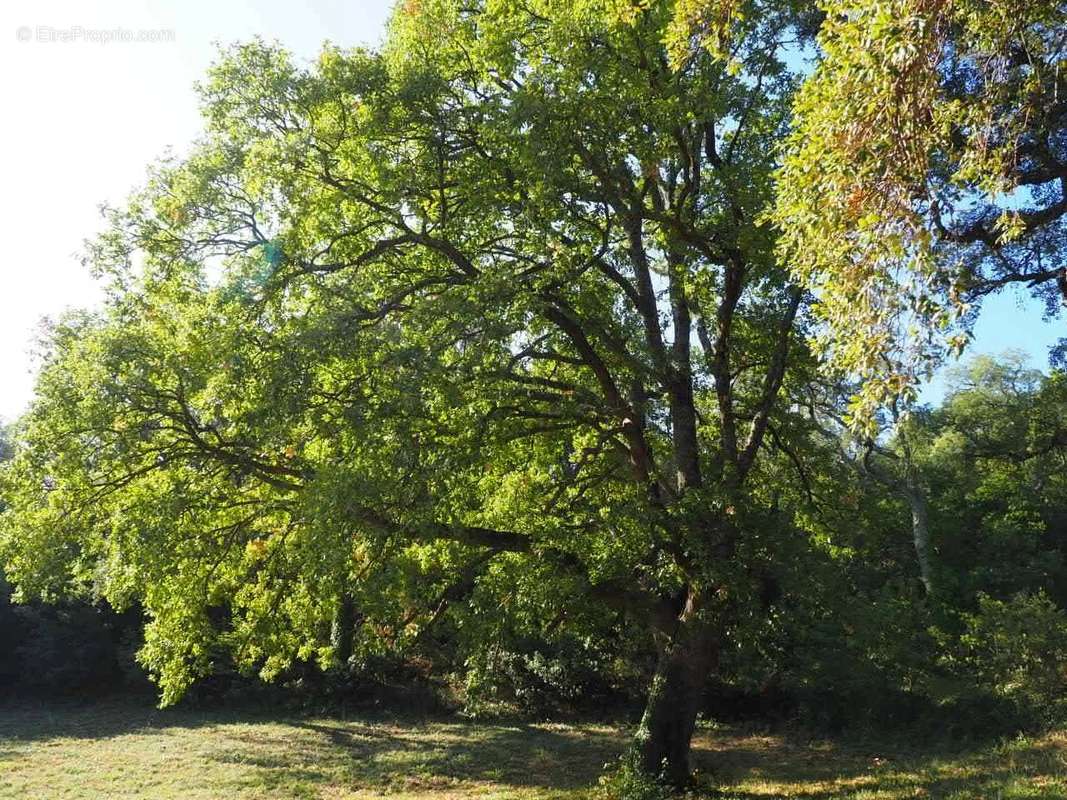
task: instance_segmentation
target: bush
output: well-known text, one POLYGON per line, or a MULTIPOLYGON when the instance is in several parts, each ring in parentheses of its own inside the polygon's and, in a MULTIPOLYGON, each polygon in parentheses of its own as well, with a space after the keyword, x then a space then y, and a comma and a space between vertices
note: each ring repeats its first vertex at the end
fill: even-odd
POLYGON ((20 605, 10 603, 10 587, 0 578, 0 679, 0 692, 60 695, 102 693, 138 684, 147 687, 146 679, 133 660, 134 647, 130 644, 141 628, 140 614, 136 610, 120 615, 105 604, 96 605, 78 601, 69 601, 53 605, 36 602, 20 605))
POLYGON ((967 628, 960 639, 960 647, 955 659, 957 665, 965 669, 979 689, 1011 704, 1023 725, 1046 727, 1067 721, 1067 612, 1055 605, 1043 591, 1035 594, 1021 593, 1005 602, 981 594, 976 613, 963 616, 967 628))
POLYGON ((565 638, 555 642, 531 640, 487 647, 472 654, 465 664, 465 691, 468 713, 480 714, 502 706, 513 706, 519 710, 537 715, 551 715, 580 708, 599 709, 625 702, 625 677, 618 674, 618 666, 602 648, 587 649, 575 640, 565 638))
POLYGON ((594 795, 599 800, 678 800, 679 794, 665 783, 636 769, 633 765, 631 757, 627 754, 620 761, 616 767, 601 777, 594 795))

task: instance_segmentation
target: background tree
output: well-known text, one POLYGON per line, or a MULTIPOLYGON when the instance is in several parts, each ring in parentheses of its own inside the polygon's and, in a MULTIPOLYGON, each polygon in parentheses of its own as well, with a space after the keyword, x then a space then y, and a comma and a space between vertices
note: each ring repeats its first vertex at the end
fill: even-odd
MULTIPOLYGON (((754 689, 770 687, 805 720, 842 728, 865 724, 928 729, 931 735, 1018 730, 1063 722, 1062 693, 1067 677, 1063 669, 1065 558, 1062 492, 1057 488, 1063 469, 1062 428, 1067 406, 1060 372, 1045 375, 1027 368, 1019 355, 997 359, 978 357, 950 374, 948 395, 941 406, 915 409, 872 442, 849 432, 840 415, 850 388, 830 392, 824 380, 814 382, 807 402, 809 423, 790 426, 774 487, 805 535, 777 547, 770 571, 782 596, 749 631, 742 658, 755 678, 754 689), (915 505, 906 480, 922 489, 925 548, 915 548, 915 505)), ((730 679, 741 684, 734 663, 730 679)))
POLYGON ((1005 600, 1022 591, 1048 593, 1063 607, 1067 598, 1064 593, 1063 505, 1058 487, 1067 453, 1067 397, 1062 372, 1047 376, 1026 367, 1023 358, 1018 355, 1003 359, 980 357, 954 372, 949 395, 942 407, 925 416, 917 434, 916 458, 930 483, 933 525, 937 528, 939 557, 951 582, 952 602, 959 607, 972 608, 978 595, 984 592, 1005 600))

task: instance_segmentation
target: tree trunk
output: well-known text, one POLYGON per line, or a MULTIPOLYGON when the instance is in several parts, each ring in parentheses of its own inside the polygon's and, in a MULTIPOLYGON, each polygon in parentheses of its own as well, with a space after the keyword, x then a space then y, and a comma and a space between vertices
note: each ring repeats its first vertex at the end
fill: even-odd
POLYGON ((920 577, 927 595, 931 596, 935 594, 936 586, 935 582, 927 502, 923 489, 914 481, 909 481, 903 492, 909 506, 912 517, 912 524, 913 542, 920 572, 920 577))
POLYGON ((357 611, 354 600, 349 593, 344 592, 339 600, 332 623, 331 638, 337 663, 340 669, 345 673, 348 669, 348 663, 354 651, 354 640, 357 623, 357 611))
POLYGON ((687 783, 690 775, 689 752, 696 719, 709 678, 718 663, 718 635, 707 615, 702 596, 691 590, 684 611, 680 616, 674 633, 663 647, 649 693, 645 710, 634 741, 634 764, 642 773, 659 778, 676 787, 682 787, 687 783))

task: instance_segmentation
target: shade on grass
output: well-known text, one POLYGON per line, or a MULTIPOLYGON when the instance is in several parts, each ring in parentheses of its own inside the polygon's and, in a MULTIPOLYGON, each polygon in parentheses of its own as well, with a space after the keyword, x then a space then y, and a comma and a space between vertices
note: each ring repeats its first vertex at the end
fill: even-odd
MULTIPOLYGON (((475 723, 446 718, 393 718, 379 715, 348 718, 270 716, 253 712, 160 711, 130 703, 105 703, 72 707, 17 706, 0 709, 0 798, 228 798, 329 798, 386 797, 432 800, 472 797, 545 798, 584 798, 592 796, 598 774, 627 744, 627 731, 621 726, 586 723, 563 724, 475 723)), ((721 767, 716 781, 701 777, 701 795, 744 800, 779 798, 889 800, 920 797, 965 800, 988 796, 1008 800, 1064 798, 1067 794, 1067 733, 961 750, 923 750, 867 741, 808 742, 738 729, 707 726, 697 733, 696 767, 713 762, 721 767)))

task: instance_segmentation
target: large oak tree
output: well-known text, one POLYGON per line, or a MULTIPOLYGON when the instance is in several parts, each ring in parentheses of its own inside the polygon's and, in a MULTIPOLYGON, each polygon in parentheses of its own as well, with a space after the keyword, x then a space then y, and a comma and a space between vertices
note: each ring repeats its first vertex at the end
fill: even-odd
POLYGON ((245 662, 272 668, 322 647, 321 629, 373 561, 429 553, 466 584, 506 576, 533 598, 575 616, 622 608, 655 642, 660 658, 634 748, 637 769, 683 783, 699 701, 748 589, 751 554, 789 531, 759 477, 761 454, 789 416, 782 400, 794 363, 809 364, 803 345, 804 295, 775 256, 775 235, 764 219, 796 79, 782 64, 798 33, 788 4, 756 3, 726 22, 716 48, 679 47, 675 10, 670 3, 409 1, 399 7, 382 52, 327 50, 306 70, 278 49, 256 42, 229 50, 202 88, 207 131, 187 158, 163 164, 90 249, 91 262, 111 286, 107 307, 57 325, 5 488, 12 504, 2 523, 9 573, 27 595, 87 584, 117 602, 139 598, 152 618, 143 655, 171 701, 209 665, 211 643, 223 636, 245 662), (212 608, 232 614, 220 630, 212 608))

